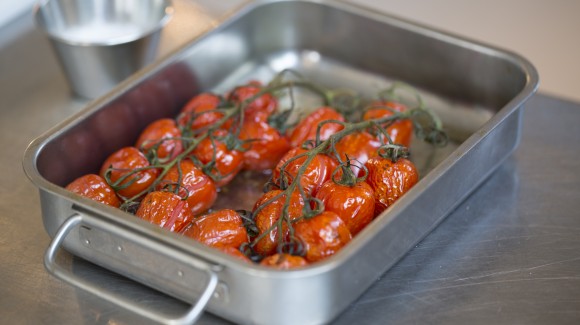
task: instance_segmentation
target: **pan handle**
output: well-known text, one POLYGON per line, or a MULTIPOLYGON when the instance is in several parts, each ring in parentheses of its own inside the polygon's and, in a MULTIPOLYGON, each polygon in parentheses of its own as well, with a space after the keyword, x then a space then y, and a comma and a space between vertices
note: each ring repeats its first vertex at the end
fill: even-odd
POLYGON ((182 316, 175 318, 170 318, 165 315, 146 308, 139 305, 135 302, 128 299, 107 291, 95 284, 90 282, 60 266, 56 261, 56 256, 59 249, 64 240, 73 228, 82 223, 88 225, 98 226, 103 222, 95 218, 85 215, 75 214, 64 222, 54 237, 47 250, 44 259, 44 264, 47 270, 56 277, 78 288, 116 305, 159 323, 166 324, 193 324, 201 315, 213 294, 218 284, 218 277, 216 273, 212 271, 209 265, 201 263, 197 266, 207 273, 209 279, 206 287, 196 303, 182 316))

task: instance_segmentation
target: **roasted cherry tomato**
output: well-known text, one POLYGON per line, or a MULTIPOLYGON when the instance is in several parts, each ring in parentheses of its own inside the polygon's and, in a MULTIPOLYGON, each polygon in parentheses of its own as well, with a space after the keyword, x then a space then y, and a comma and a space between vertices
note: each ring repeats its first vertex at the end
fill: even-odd
POLYGON ((381 145, 381 142, 377 140, 374 136, 367 132, 358 132, 356 133, 350 134, 341 139, 335 146, 336 150, 343 160, 346 161, 347 155, 351 162, 351 168, 356 175, 363 175, 362 167, 366 162, 370 158, 378 155, 378 149, 381 145))
POLYGON ((147 194, 140 204, 136 214, 136 216, 166 229, 177 232, 181 231, 185 226, 191 222, 194 217, 188 205, 187 201, 183 200, 180 196, 170 192, 160 191, 154 191, 147 194))
POLYGON ((202 213, 210 208, 217 198, 217 191, 214 183, 209 176, 205 174, 193 164, 193 162, 187 159, 182 161, 177 165, 171 168, 163 178, 158 186, 158 190, 165 189, 163 190, 174 191, 178 187, 177 193, 188 201, 189 207, 194 215, 202 213))
POLYGON ((106 159, 101 168, 100 172, 100 176, 106 179, 107 174, 113 187, 120 196, 127 198, 132 198, 146 191, 148 187, 152 185, 159 173, 158 169, 150 167, 150 163, 143 153, 134 147, 125 147, 114 153, 106 159), (126 176, 126 177, 120 184, 114 185, 117 181, 126 176))
MULTIPOLYGON (((255 252, 263 256, 267 256, 275 253, 279 242, 277 222, 283 214, 283 209, 286 199, 286 194, 274 199, 283 192, 279 190, 273 190, 265 193, 256 203, 253 210, 255 224, 259 231, 261 238, 254 247, 255 252)), ((290 197, 288 209, 288 220, 293 220, 301 216, 304 205, 304 201, 298 192, 294 192, 290 197)), ((286 238, 289 232, 287 222, 282 222, 282 238, 286 238)))
MULTIPOLYGON (((335 110, 330 107, 320 107, 308 115, 298 123, 289 136, 290 142, 293 147, 301 146, 306 140, 315 140, 318 126, 322 121, 333 120, 344 121, 344 117, 335 110)), ((327 140, 333 134, 342 130, 344 126, 338 123, 330 123, 330 122, 323 125, 320 129, 320 140, 323 141, 327 140)))
POLYGON ((76 179, 65 187, 66 189, 72 192, 96 201, 115 207, 119 207, 121 203, 115 192, 100 175, 92 174, 87 174, 76 179))
POLYGON ((395 163, 390 159, 383 158, 379 156, 369 159, 366 164, 368 171, 368 175, 366 182, 373 188, 375 195, 375 215, 378 215, 391 205, 412 187, 416 184, 419 178, 417 170, 412 162, 403 158, 399 158, 395 163))
POLYGON ((294 228, 295 236, 301 241, 304 246, 305 254, 305 259, 310 263, 319 261, 333 255, 353 238, 348 228, 341 218, 336 213, 329 211, 325 211, 311 218, 294 223, 294 228))
POLYGON ((324 183, 316 195, 324 204, 325 211, 330 211, 334 212, 343 220, 353 236, 354 236, 370 223, 374 217, 375 203, 374 191, 365 181, 359 182, 352 186, 347 186, 338 184, 331 180, 324 183))
POLYGON ((166 158, 173 159, 183 151, 183 147, 181 139, 181 132, 173 119, 165 118, 154 121, 148 125, 140 135, 135 146, 147 154, 152 148, 155 148, 157 156, 160 160, 165 160, 166 158))
POLYGON ((239 135, 240 140, 248 141, 245 148, 244 155, 244 165, 243 169, 250 170, 262 171, 274 168, 282 156, 291 148, 288 139, 276 129, 268 124, 264 113, 257 113, 254 117, 245 119, 239 135))
MULTIPOLYGON (((334 164, 331 162, 331 158, 322 154, 317 154, 310 162, 306 168, 300 179, 300 183, 305 192, 314 195, 322 185, 325 182, 331 178, 334 164)), ((303 156, 291 161, 291 159, 307 152, 308 151, 299 147, 295 147, 283 156, 273 171, 272 178, 275 184, 280 185, 281 179, 281 169, 286 162, 290 161, 285 167, 284 169, 288 185, 292 183, 297 176, 299 170, 306 161, 307 157, 303 156)))
POLYGON ((303 257, 299 256, 283 253, 281 254, 275 254, 264 258, 260 263, 260 265, 282 270, 292 269, 294 268, 303 267, 308 265, 308 263, 303 257))
MULTIPOLYGON (((393 143, 402 145, 408 147, 410 144, 413 132, 413 122, 409 119, 397 120, 385 129, 393 142, 393 143)), ((407 110, 406 106, 402 104, 390 101, 378 101, 380 102, 375 102, 370 105, 368 110, 363 114, 363 120, 377 119, 390 116, 397 112, 403 112, 407 110)))
MULTIPOLYGON (((219 120, 224 117, 223 113, 216 110, 219 106, 222 100, 219 96, 209 93, 201 93, 190 100, 182 109, 178 119, 178 124, 183 127, 188 125, 192 130, 196 130, 213 125, 219 120)), ((227 120, 221 127, 228 130, 232 122, 227 120)))
MULTIPOLYGON (((221 187, 229 183, 243 167, 244 160, 243 153, 237 150, 228 150, 227 145, 221 141, 214 138, 207 137, 196 146, 192 153, 201 163, 206 164, 212 161, 215 161, 215 165, 211 173, 216 176, 215 183, 217 187, 221 187)), ((222 137, 226 135, 228 131, 219 129, 215 131, 213 135, 216 137, 222 137)))
POLYGON ((223 252, 238 259, 248 263, 252 263, 252 261, 237 248, 232 246, 218 246, 220 247, 215 247, 217 248, 223 252))
POLYGON ((206 215, 201 216, 195 219, 190 226, 185 229, 182 234, 208 246, 215 247, 220 247, 229 246, 238 248, 244 243, 248 243, 248 235, 241 216, 236 211, 228 209, 222 209, 206 215))
MULTIPOLYGON (((277 109, 277 99, 272 95, 268 93, 261 95, 253 100, 245 107, 244 112, 247 117, 254 115, 257 113, 264 113, 268 116, 275 112, 277 109)), ((258 94, 263 88, 260 82, 256 81, 251 81, 246 85, 235 88, 229 96, 228 99, 236 103, 242 103, 245 101, 249 100, 258 94)))

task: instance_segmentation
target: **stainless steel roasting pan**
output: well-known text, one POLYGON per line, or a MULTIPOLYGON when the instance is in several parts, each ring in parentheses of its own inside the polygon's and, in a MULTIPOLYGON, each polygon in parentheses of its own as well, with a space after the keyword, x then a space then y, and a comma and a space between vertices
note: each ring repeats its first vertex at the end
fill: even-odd
POLYGON ((243 7, 218 26, 122 84, 75 115, 32 142, 25 154, 23 164, 28 177, 39 188, 44 226, 53 240, 46 253, 45 264, 49 272, 75 286, 156 321, 170 323, 192 323, 204 309, 234 322, 252 324, 317 324, 331 321, 426 235, 487 177, 517 147, 524 103, 537 90, 538 76, 532 65, 517 55, 455 36, 439 32, 344 2, 343 1, 257 1, 243 7), (117 149, 134 143, 139 133, 149 122, 161 117, 175 116, 187 99, 199 92, 208 90, 220 92, 249 79, 269 80, 276 72, 288 68, 295 69, 310 79, 327 87, 348 87, 371 94, 397 80, 413 85, 421 92, 429 106, 440 115, 452 141, 448 147, 439 150, 415 141, 411 147, 412 157, 421 170, 422 177, 418 184, 379 217, 338 254, 321 263, 293 271, 277 271, 242 263, 212 249, 165 231, 123 212, 71 194, 62 187, 85 173, 96 172, 106 157, 117 149), (60 263, 57 254, 63 250, 190 304, 191 308, 181 316, 169 316, 101 288, 60 263))

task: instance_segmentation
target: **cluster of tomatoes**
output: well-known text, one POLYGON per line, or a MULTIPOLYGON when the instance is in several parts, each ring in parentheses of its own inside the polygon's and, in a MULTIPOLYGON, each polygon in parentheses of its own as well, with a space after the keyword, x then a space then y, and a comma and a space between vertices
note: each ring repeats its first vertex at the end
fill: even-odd
MULTIPOLYGON (((76 179, 66 187, 69 191, 133 213, 138 217, 247 261, 281 269, 303 266, 322 260, 336 253, 374 219, 418 181, 417 171, 412 162, 399 154, 409 146, 415 124, 406 106, 389 100, 378 100, 367 104, 363 114, 355 121, 349 121, 329 103, 314 110, 286 131, 274 127, 271 122, 283 113, 272 89, 257 82, 250 82, 222 96, 210 93, 199 93, 187 103, 175 119, 165 118, 154 121, 144 129, 134 146, 122 148, 110 155, 103 163, 99 174, 89 174, 76 179), (271 171, 271 179, 263 195, 250 211, 237 211, 229 209, 211 210, 220 188, 226 187, 241 170, 271 171)), ((294 87, 297 83, 286 83, 275 88, 294 87)))

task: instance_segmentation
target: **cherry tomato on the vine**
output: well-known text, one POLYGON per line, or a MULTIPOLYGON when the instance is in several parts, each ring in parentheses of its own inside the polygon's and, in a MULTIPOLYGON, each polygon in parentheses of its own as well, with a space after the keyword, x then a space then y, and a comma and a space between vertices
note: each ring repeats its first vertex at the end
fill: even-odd
POLYGON ((118 208, 121 203, 115 192, 100 175, 93 174, 87 174, 76 179, 67 185, 66 189, 72 192, 96 201, 118 208))
POLYGON ((240 140, 249 141, 245 146, 246 151, 243 152, 244 158, 244 165, 243 169, 248 170, 262 171, 274 168, 282 156, 291 148, 287 137, 281 134, 278 130, 267 123, 267 117, 262 113, 258 113, 251 118, 245 118, 239 136, 240 140))
POLYGON ((368 132, 364 131, 350 134, 341 139, 335 146, 337 152, 341 157, 342 161, 346 161, 347 156, 351 161, 351 168, 355 175, 363 175, 363 171, 361 167, 364 165, 369 158, 377 156, 379 147, 381 146, 381 142, 368 132))
MULTIPOLYGON (((209 93, 201 93, 189 100, 182 109, 178 117, 178 124, 183 127, 188 125, 192 130, 196 130, 213 125, 222 118, 224 117, 224 113, 216 110, 219 106, 222 100, 219 96, 209 93)), ((228 129, 232 123, 230 119, 220 127, 224 129, 228 129)))
POLYGON ((179 165, 173 166, 165 175, 157 187, 160 191, 162 189, 170 191, 174 191, 178 187, 177 193, 188 201, 189 207, 194 215, 202 213, 210 208, 217 198, 217 191, 214 182, 188 159, 180 161, 179 165))
MULTIPOLYGON (((344 122, 344 117, 338 112, 330 107, 323 106, 315 110, 299 122, 289 135, 290 142, 293 147, 299 146, 307 140, 315 140, 318 126, 321 122, 329 120, 336 120, 344 122)), ((341 131, 344 127, 342 124, 328 122, 324 124, 320 129, 319 139, 322 141, 326 140, 332 135, 337 132, 341 131)))
POLYGON ((158 225, 171 231, 178 232, 182 230, 194 217, 188 205, 187 201, 183 200, 180 196, 170 192, 160 191, 154 191, 147 194, 140 204, 136 214, 137 217, 158 225))
POLYGON ((103 164, 100 170, 100 176, 106 179, 108 174, 112 186, 118 188, 117 193, 121 196, 127 198, 132 198, 141 193, 144 194, 148 187, 152 185, 159 173, 158 168, 151 168, 148 160, 143 153, 134 147, 124 147, 108 157, 103 164), (127 177, 116 186, 112 185, 125 176, 127 177))
POLYGON ((341 218, 336 213, 329 211, 325 211, 311 218, 297 222, 294 226, 295 236, 301 241, 304 246, 305 254, 305 259, 309 262, 316 262, 333 255, 353 238, 348 228, 341 218))
MULTIPOLYGON (((244 112, 245 116, 249 117, 258 113, 264 113, 268 116, 275 112, 277 109, 277 99, 272 94, 266 93, 259 96, 253 100, 245 107, 244 112)), ((247 85, 236 87, 229 96, 228 99, 236 103, 242 103, 247 100, 249 100, 263 90, 261 83, 257 81, 250 81, 247 85)))
POLYGON ((135 146, 147 154, 152 148, 156 148, 157 157, 162 160, 166 158, 172 159, 179 155, 183 151, 183 147, 181 139, 181 132, 173 119, 165 118, 154 121, 143 130, 138 139, 135 146))
POLYGON ((248 263, 252 263, 252 261, 243 253, 237 248, 232 246, 220 246, 218 247, 214 247, 229 255, 233 257, 248 263))
POLYGON ((413 163, 409 160, 401 158, 394 162, 390 159, 379 157, 370 158, 366 165, 368 171, 368 175, 366 182, 373 188, 375 195, 375 215, 378 215, 391 205, 412 187, 416 184, 419 178, 418 172, 413 163))
MULTIPOLYGON (((363 114, 363 120, 376 119, 391 116, 396 112, 404 112, 408 109, 405 105, 391 101, 378 101, 369 105, 369 109, 363 114)), ((410 144, 413 132, 413 122, 409 119, 404 119, 396 121, 386 128, 386 130, 394 144, 399 144, 408 147, 410 144)))
POLYGON ((308 263, 303 257, 299 256, 283 253, 281 254, 275 254, 264 258, 260 263, 260 265, 270 267, 276 269, 285 270, 290 269, 307 266, 308 263))
MULTIPOLYGON (((310 162, 303 173, 300 179, 300 184, 306 193, 314 195, 322 185, 325 182, 330 179, 333 171, 334 163, 331 162, 331 158, 323 154, 317 154, 310 162)), ((289 162, 284 169, 288 185, 294 181, 298 174, 299 170, 306 162, 307 157, 303 156, 290 161, 293 158, 305 153, 309 151, 296 146, 285 154, 273 170, 272 179, 279 186, 281 182, 281 168, 289 161, 289 162)))
MULTIPOLYGON (((285 239, 288 235, 289 231, 286 220, 282 222, 282 234, 278 234, 278 228, 276 225, 279 219, 283 214, 283 209, 286 199, 285 194, 275 198, 283 192, 279 190, 273 190, 266 193, 256 202, 253 210, 255 214, 254 219, 255 224, 259 231, 261 238, 253 248, 259 255, 266 256, 273 254, 277 249, 280 238, 285 239), (272 199, 271 203, 265 204, 272 199)), ((287 220, 293 220, 301 216, 304 205, 304 201, 301 195, 297 192, 293 192, 289 201, 287 220)))
POLYGON ((229 246, 238 248, 243 244, 248 242, 248 235, 241 216, 236 211, 228 209, 223 209, 199 217, 194 220, 189 227, 183 230, 182 234, 208 246, 215 247, 222 247, 229 246))
MULTIPOLYGON (((213 140, 209 137, 207 137, 196 146, 192 153, 201 163, 206 164, 212 161, 215 161, 215 165, 212 171, 213 174, 219 178, 219 179, 214 182, 217 187, 221 187, 229 183, 237 174, 243 166, 244 160, 243 153, 237 150, 228 150, 227 145, 223 142, 214 138, 213 140)), ((215 130, 213 135, 216 137, 222 137, 227 135, 227 130, 215 130)))
POLYGON ((354 236, 370 223, 374 217, 375 203, 374 190, 364 181, 358 182, 352 186, 340 185, 331 180, 324 183, 316 195, 323 203, 326 211, 331 211, 336 213, 345 223, 353 236, 354 236))

